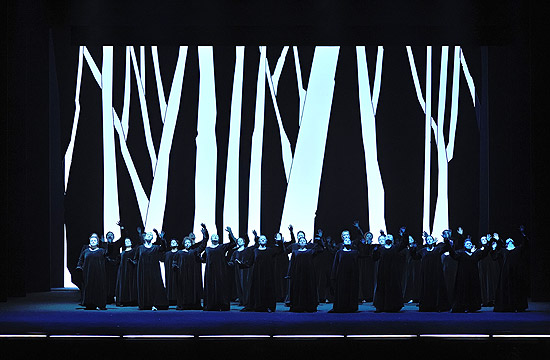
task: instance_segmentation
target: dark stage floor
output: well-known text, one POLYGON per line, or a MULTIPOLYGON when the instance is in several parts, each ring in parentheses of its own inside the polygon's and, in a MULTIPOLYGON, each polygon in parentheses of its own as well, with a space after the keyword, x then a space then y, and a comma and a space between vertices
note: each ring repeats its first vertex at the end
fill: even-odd
MULTIPOLYGON (((60 346, 78 354, 82 346, 97 344, 101 347, 109 343, 120 349, 126 347, 143 355, 159 346, 177 351, 182 344, 188 351, 202 353, 216 350, 247 351, 251 357, 255 351, 267 351, 262 357, 273 358, 282 350, 303 351, 303 355, 325 355, 339 348, 360 351, 370 350, 396 352, 395 356, 408 355, 408 351, 426 351, 426 345, 435 353, 439 351, 467 351, 470 357, 486 358, 496 352, 507 358, 511 354, 517 354, 512 358, 522 358, 532 350, 550 350, 550 303, 529 303, 529 311, 521 313, 494 313, 490 307, 476 313, 464 314, 442 313, 418 313, 416 304, 407 304, 400 313, 375 313, 371 303, 361 304, 357 314, 329 314, 332 304, 320 304, 317 313, 291 313, 280 303, 275 313, 262 313, 240 312, 241 307, 233 305, 230 312, 177 311, 173 308, 165 311, 140 311, 135 308, 119 308, 109 305, 106 310, 85 310, 78 304, 79 292, 72 290, 58 290, 45 293, 32 293, 23 298, 11 298, 5 303, 0 303, 0 345, 18 349, 21 356, 30 351, 48 351, 60 346)), ((348 357, 349 353, 345 351, 338 356, 348 357)))

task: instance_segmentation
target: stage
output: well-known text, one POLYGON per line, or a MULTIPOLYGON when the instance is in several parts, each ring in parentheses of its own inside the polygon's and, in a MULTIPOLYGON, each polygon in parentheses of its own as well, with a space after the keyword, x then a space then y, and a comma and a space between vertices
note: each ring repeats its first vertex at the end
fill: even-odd
POLYGON ((485 308, 474 314, 418 313, 416 304, 406 304, 400 313, 375 313, 372 303, 360 304, 358 313, 346 314, 328 313, 333 304, 320 304, 317 313, 292 313, 280 302, 275 313, 240 312, 241 307, 233 304, 229 312, 179 311, 172 307, 165 311, 140 311, 133 307, 124 308, 108 305, 106 310, 85 310, 78 305, 79 293, 75 290, 60 289, 43 293, 31 293, 22 298, 11 298, 5 303, 0 303, 0 342, 4 348, 16 349, 21 357, 40 355, 45 351, 61 351, 62 356, 120 356, 120 351, 129 356, 157 355, 159 350, 178 353, 181 349, 202 354, 212 354, 221 350, 229 356, 256 356, 259 350, 264 358, 279 358, 283 352, 293 351, 306 356, 337 355, 347 357, 357 352, 369 351, 399 356, 420 351, 435 355, 445 351, 447 357, 461 358, 465 353, 470 357, 486 358, 496 356, 507 358, 526 358, 535 351, 550 349, 550 303, 530 302, 528 311, 521 313, 494 313, 491 308, 485 308), (102 351, 111 345, 118 350, 114 353, 102 351), (350 350, 342 352, 341 345, 350 350))

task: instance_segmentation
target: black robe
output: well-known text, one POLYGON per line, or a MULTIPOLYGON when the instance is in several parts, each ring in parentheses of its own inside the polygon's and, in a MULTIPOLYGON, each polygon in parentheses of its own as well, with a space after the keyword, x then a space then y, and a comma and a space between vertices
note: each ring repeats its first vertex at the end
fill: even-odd
POLYGON ((492 252, 492 256, 494 260, 498 260, 501 264, 501 269, 496 292, 494 311, 499 312, 507 312, 522 311, 526 310, 528 306, 527 295, 527 283, 526 268, 524 259, 524 255, 527 245, 527 239, 525 236, 524 243, 517 246, 512 250, 507 250, 504 247, 492 252))
POLYGON ((335 255, 337 249, 325 242, 325 239, 321 239, 321 241, 325 250, 317 255, 314 260, 318 298, 318 303, 333 302, 334 294, 334 290, 331 283, 331 273, 335 255))
POLYGON ((140 310, 155 308, 162 310, 168 309, 168 300, 162 279, 160 267, 160 262, 164 257, 165 247, 163 242, 159 245, 153 244, 149 249, 144 245, 140 245, 137 249, 133 261, 137 266, 138 300, 138 305, 140 310))
POLYGON ((401 283, 402 279, 402 267, 404 254, 401 252, 406 246, 406 242, 401 240, 388 249, 381 246, 374 246, 373 251, 373 260, 378 261, 377 268, 377 278, 373 304, 378 312, 382 311, 387 312, 399 312, 403 306, 403 296, 401 283))
POLYGON ((138 248, 132 248, 131 250, 123 251, 120 257, 120 261, 118 271, 115 295, 116 299, 116 306, 137 306, 137 276, 136 265, 131 261, 135 256, 138 248))
POLYGON ((419 311, 424 312, 440 312, 450 310, 450 303, 447 294, 447 288, 444 277, 443 266, 441 259, 442 254, 447 250, 446 244, 439 244, 431 250, 427 247, 417 250, 416 245, 410 248, 412 258, 417 260, 420 259, 420 269, 419 274, 420 282, 419 305, 419 311))
POLYGON ((89 309, 94 309, 98 308, 102 309, 106 308, 107 291, 106 264, 107 251, 102 248, 97 248, 97 250, 92 250, 88 247, 82 251, 77 265, 77 269, 81 269, 83 274, 82 305, 89 309))
POLYGON ((286 299, 288 291, 288 279, 286 279, 287 271, 288 273, 289 259, 287 252, 281 252, 276 255, 274 264, 275 270, 275 288, 276 298, 277 302, 282 302, 286 299))
POLYGON ((348 251, 341 249, 335 253, 331 274, 331 278, 333 282, 334 290, 334 302, 332 312, 342 313, 343 312, 356 312, 358 309, 359 283, 359 251, 355 249, 352 249, 348 251))
POLYGON ((249 246, 240 251, 237 250, 232 253, 231 258, 228 264, 233 270, 234 276, 234 285, 236 292, 239 306, 247 306, 249 298, 251 272, 251 268, 239 266, 236 260, 238 260, 242 263, 251 263, 250 259, 254 256, 254 246, 249 246))
POLYGON ((235 244, 231 242, 224 244, 220 244, 216 247, 207 247, 202 255, 202 261, 206 263, 204 282, 204 305, 203 310, 208 311, 228 311, 230 308, 230 295, 227 283, 229 279, 227 274, 228 272, 228 267, 226 259, 227 253, 235 244))
POLYGON ((172 306, 176 305, 177 303, 176 279, 175 272, 172 267, 174 258, 177 253, 178 252, 169 250, 165 252, 163 259, 165 271, 165 287, 169 305, 172 306))
POLYGON ((358 258, 359 275, 358 282, 359 280, 358 298, 359 302, 365 301, 366 302, 373 302, 374 286, 374 273, 375 263, 373 260, 372 256, 363 256, 358 258))
MULTIPOLYGON (((492 260, 491 257, 487 256, 482 259, 478 262, 478 267, 480 279, 482 306, 492 306, 494 305, 496 289, 498 281, 500 269, 499 268, 499 263, 492 260)), ((489 244, 485 246, 491 246, 489 244)))
MULTIPOLYGON (((289 259, 287 268, 285 272, 285 278, 287 286, 286 296, 284 297, 285 306, 290 307, 291 287, 291 281, 289 275, 291 270, 292 264, 291 262, 292 258, 292 254, 294 250, 297 250, 301 247, 296 243, 296 239, 292 231, 291 233, 291 241, 283 243, 284 250, 287 256, 290 255, 290 259, 289 259)), ((315 245, 309 241, 306 245, 306 249, 312 249, 315 245)))
POLYGON ((111 260, 106 262, 106 272, 107 286, 106 303, 111 304, 115 303, 116 286, 120 261, 120 250, 122 241, 122 237, 114 242, 107 242, 107 254, 110 259, 111 260))
POLYGON ((421 266, 420 262, 413 258, 411 256, 410 252, 406 251, 405 254, 405 265, 404 278, 403 295, 404 301, 409 301, 418 302, 420 298, 421 286, 421 266))
POLYGON ((196 244, 189 249, 180 250, 174 255, 172 263, 172 269, 175 280, 175 287, 177 310, 197 310, 202 309, 201 301, 203 297, 202 270, 202 265, 200 255, 206 247, 208 238, 202 240, 199 244, 196 244))
POLYGON ((316 312, 318 304, 318 297, 315 272, 313 260, 314 256, 323 250, 321 246, 316 244, 311 248, 306 248, 306 250, 294 249, 291 256, 288 275, 290 280, 289 292, 290 302, 290 311, 295 312, 316 312))
POLYGON ((282 246, 275 246, 263 249, 257 248, 253 248, 252 256, 248 257, 248 263, 242 264, 246 267, 251 267, 251 275, 249 293, 249 299, 245 309, 260 312, 265 312, 269 311, 274 312, 276 308, 275 273, 275 257, 283 251, 282 246))
POLYGON ((452 312, 473 312, 481 309, 481 291, 478 266, 478 262, 488 254, 489 246, 486 246, 481 249, 477 249, 470 255, 464 250, 460 250, 456 251, 449 246, 450 256, 458 262, 454 293, 454 299, 452 303, 452 312))

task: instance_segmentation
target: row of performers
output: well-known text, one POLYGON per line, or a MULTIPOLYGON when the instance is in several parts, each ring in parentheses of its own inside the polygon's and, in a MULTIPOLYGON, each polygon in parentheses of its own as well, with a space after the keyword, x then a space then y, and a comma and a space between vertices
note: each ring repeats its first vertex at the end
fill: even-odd
POLYGON ((281 233, 276 234, 273 242, 253 231, 255 238, 251 247, 245 239, 235 237, 230 227, 226 228, 230 241, 224 244, 215 233, 210 238, 206 226, 202 224, 202 241, 196 243, 193 234, 185 237, 182 246, 173 238, 168 245, 164 232, 157 233, 155 242, 151 232, 144 233, 138 228, 139 245, 135 246, 121 225, 122 238, 116 241, 111 231, 103 240, 93 233, 82 250, 77 267, 84 272, 81 303, 88 309, 103 309, 115 299, 118 306, 137 306, 141 309, 165 309, 174 304, 178 310, 191 309, 213 311, 226 311, 230 309, 230 300, 237 300, 243 311, 275 312, 276 302, 285 302, 292 312, 316 312, 319 302, 333 302, 332 312, 357 312, 359 302, 372 301, 377 312, 396 312, 401 310, 405 300, 418 301, 419 311, 431 311, 474 312, 494 301, 494 311, 524 311, 527 307, 527 286, 524 255, 528 242, 524 227, 520 227, 521 239, 517 244, 513 239, 501 240, 497 234, 482 237, 476 247, 470 236, 464 237, 461 227, 455 232, 444 230, 440 244, 430 235, 423 233, 423 244, 417 244, 403 226, 396 237, 381 231, 377 244, 373 244, 373 233, 363 232, 356 221, 354 225, 361 237, 353 241, 348 230, 341 232, 341 242, 334 242, 319 229, 313 241, 307 241, 304 231, 299 231, 295 237, 292 226, 289 226, 291 241, 285 242, 281 233), (161 276, 160 262, 164 262, 166 287, 161 276), (202 263, 206 263, 203 287, 202 263))

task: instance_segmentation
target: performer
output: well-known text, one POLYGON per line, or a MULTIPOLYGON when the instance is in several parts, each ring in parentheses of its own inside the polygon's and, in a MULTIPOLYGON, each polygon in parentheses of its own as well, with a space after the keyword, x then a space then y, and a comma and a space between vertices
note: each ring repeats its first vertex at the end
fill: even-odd
MULTIPOLYGON (((407 246, 407 242, 402 239, 409 237, 405 235, 406 227, 401 227, 399 234, 400 241, 395 245, 393 243, 393 237, 391 234, 385 235, 383 241, 385 245, 375 245, 373 251, 373 259, 378 261, 377 267, 378 269, 376 286, 373 305, 375 306, 377 312, 399 312, 403 306, 403 300, 401 283, 402 273, 400 270, 400 264, 403 260, 403 254, 400 252, 407 246)), ((382 230, 380 235, 384 235, 382 230)))
POLYGON ((163 260, 164 264, 165 272, 165 287, 169 305, 172 306, 177 305, 176 286, 176 274, 173 270, 173 261, 178 251, 179 247, 179 243, 177 239, 174 238, 170 240, 170 250, 165 252, 163 260))
POLYGON ((245 307, 242 311, 273 312, 276 310, 275 276, 275 257, 279 254, 283 252, 282 243, 282 239, 276 242, 273 247, 267 247, 267 238, 263 235, 259 235, 258 247, 252 247, 252 256, 245 258, 243 263, 239 258, 235 260, 241 267, 251 268, 251 276, 249 296, 249 300, 245 307))
POLYGON ((318 298, 316 284, 316 280, 313 262, 313 257, 324 249, 316 241, 309 247, 303 231, 297 232, 298 241, 297 248, 294 248, 290 261, 288 276, 290 280, 289 292, 290 302, 290 312, 317 312, 318 298))
MULTIPOLYGON (((444 277, 443 266, 441 259, 442 254, 447 250, 447 246, 444 242, 437 245, 435 239, 430 235, 424 232, 426 246, 420 249, 417 248, 417 244, 409 239, 411 259, 420 260, 420 269, 419 276, 421 281, 419 299, 419 311, 424 312, 441 312, 450 310, 450 305, 447 294, 447 289, 444 277)), ((450 232, 446 229, 442 235, 444 238, 450 236, 450 232)))
MULTIPOLYGON (((421 286, 421 262, 413 258, 410 251, 405 251, 404 258, 405 266, 405 270, 403 273, 404 277, 403 278, 403 297, 405 302, 412 303, 418 303, 420 298, 421 286)), ((409 234, 409 246, 417 245, 414 240, 409 234)))
POLYGON ((325 249, 313 258, 316 277, 316 284, 318 292, 318 303, 333 302, 333 291, 331 283, 331 272, 335 254, 337 249, 335 245, 332 242, 330 237, 323 237, 323 233, 322 229, 318 229, 315 240, 325 249))
MULTIPOLYGON (((495 294, 500 270, 499 267, 499 263, 492 260, 490 256, 482 258, 478 263, 478 267, 480 278, 481 289, 482 307, 490 307, 494 306, 495 294)), ((480 240, 481 246, 486 247, 490 247, 492 237, 490 233, 481 237, 480 240)))
MULTIPOLYGON (((292 254, 293 251, 300 249, 300 245, 296 243, 296 238, 293 231, 293 226, 290 224, 288 227, 290 234, 291 240, 283 243, 285 251, 287 255, 292 254)), ((291 262, 292 256, 291 257, 288 266, 286 270, 285 277, 287 280, 287 288, 288 290, 286 294, 285 301, 285 306, 290 308, 291 286, 291 281, 288 275, 292 266, 291 262)), ((305 247, 309 249, 313 248, 313 244, 306 241, 305 247)), ((303 231, 299 231, 298 235, 299 237, 301 232, 305 239, 305 234, 303 231)))
MULTIPOLYGON (((449 251, 445 251, 442 256, 441 260, 443 265, 443 269, 449 302, 452 304, 454 300, 454 292, 455 286, 456 276, 458 265, 457 261, 451 257, 449 251)), ((464 243, 463 229, 459 226, 455 232, 448 230, 449 236, 449 243, 451 247, 455 250, 461 249, 464 243)))
POLYGON ((333 308, 329 312, 341 313, 354 312, 358 312, 359 274, 359 257, 367 256, 366 246, 360 242, 357 245, 359 249, 352 247, 352 243, 349 231, 345 230, 340 234, 343 242, 343 247, 336 252, 333 263, 331 275, 334 285, 335 291, 333 308))
POLYGON ((444 241, 448 246, 450 256, 454 258, 458 263, 454 294, 454 300, 452 304, 452 312, 474 312, 481 309, 481 290, 477 263, 488 254, 490 248, 486 246, 480 249, 476 249, 472 242, 471 238, 468 236, 464 242, 464 249, 455 251, 450 244, 449 237, 445 236, 444 241))
MULTIPOLYGON (((137 306, 137 276, 135 264, 131 261, 135 256, 137 249, 133 244, 130 238, 126 237, 124 240, 124 244, 125 248, 120 256, 120 260, 118 270, 115 297, 117 306, 137 306)), ((118 245, 121 242, 117 242, 118 245)))
POLYGON ((162 280, 160 268, 160 262, 163 257, 166 249, 166 245, 164 239, 164 232, 158 233, 157 229, 153 229, 157 236, 157 244, 152 244, 153 236, 152 232, 148 232, 143 235, 144 243, 138 247, 132 261, 137 267, 138 299, 138 306, 140 310, 166 310, 169 306, 165 288, 162 280))
MULTIPOLYGON (((250 284, 251 268, 239 266, 239 264, 248 263, 251 256, 253 256, 254 246, 248 246, 249 242, 242 238, 235 239, 235 237, 231 231, 228 232, 232 242, 237 243, 237 249, 232 253, 231 258, 228 264, 233 270, 234 276, 232 280, 235 286, 239 306, 247 306, 249 296, 250 284)), ((228 227, 230 231, 232 229, 228 227)), ((253 233, 256 233, 254 229, 253 233)))
POLYGON ((502 265, 496 292, 494 311, 499 312, 520 312, 524 311, 528 308, 527 295, 527 282, 525 260, 525 254, 529 244, 529 240, 525 232, 524 226, 520 226, 519 230, 524 241, 518 244, 512 239, 508 238, 504 244, 497 244, 499 240, 498 234, 494 237, 496 241, 493 243, 492 258, 501 262, 502 265))
MULTIPOLYGON (((359 274, 359 288, 358 292, 359 302, 373 302, 374 286, 374 271, 375 265, 372 256, 361 256, 358 258, 359 274)), ((373 234, 369 231, 364 233, 359 224, 359 221, 356 220, 353 225, 358 230, 361 235, 360 243, 370 246, 373 241, 373 234)))
MULTIPOLYGON (((205 282, 204 291, 204 303, 203 310, 208 311, 229 311, 230 307, 230 296, 227 283, 229 279, 227 273, 228 268, 226 259, 227 253, 236 245, 231 241, 225 244, 219 244, 219 235, 213 234, 211 238, 211 245, 207 246, 202 255, 202 261, 206 264, 204 282, 205 282)), ((228 226, 225 231, 231 231, 228 226)))
MULTIPOLYGON (((288 253, 287 255, 284 251, 277 254, 275 258, 275 284, 276 302, 284 302, 288 291, 288 281, 286 277, 288 271, 289 261, 288 253)), ((285 244, 283 235, 280 233, 275 234, 275 243, 285 244)), ((283 250, 285 245, 282 245, 283 250)))
POLYGON ((194 245, 194 238, 187 236, 183 240, 184 248, 175 254, 172 262, 172 266, 174 273, 176 288, 175 286, 177 310, 198 310, 202 309, 201 301, 203 296, 202 269, 200 254, 205 250, 209 236, 208 232, 204 224, 201 224, 201 231, 203 235, 202 241, 194 245))
POLYGON ((76 269, 81 270, 83 275, 82 305, 84 305, 86 310, 99 309, 106 310, 107 289, 105 263, 106 263, 107 251, 101 247, 98 235, 94 233, 89 237, 89 246, 81 252, 79 260, 76 269))
MULTIPOLYGON (((105 237, 106 241, 106 245, 107 254, 110 260, 106 262, 107 292, 106 297, 107 295, 106 302, 107 304, 111 304, 115 303, 115 297, 117 278, 118 271, 120 260, 120 244, 123 242, 121 240, 123 236, 125 237, 124 231, 124 227, 121 227, 121 236, 118 240, 114 240, 114 233, 111 231, 107 232, 105 237)), ((120 221, 116 224, 120 226, 120 221)))

